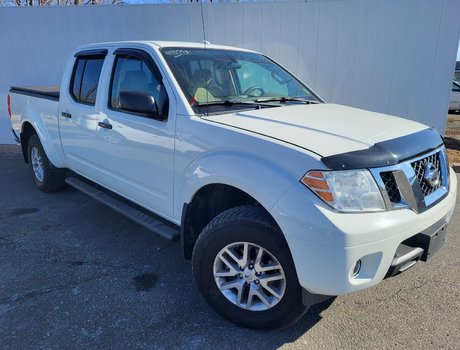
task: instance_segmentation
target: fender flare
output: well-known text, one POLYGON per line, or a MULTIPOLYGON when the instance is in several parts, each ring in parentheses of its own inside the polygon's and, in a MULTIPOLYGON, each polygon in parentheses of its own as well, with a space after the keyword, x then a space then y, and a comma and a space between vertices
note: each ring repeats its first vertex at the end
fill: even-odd
POLYGON ((181 179, 179 179, 175 204, 175 210, 177 217, 181 217, 181 213, 184 205, 191 202, 198 191, 205 186, 213 184, 222 184, 231 186, 245 192, 256 200, 271 214, 274 206, 278 200, 298 179, 284 169, 271 162, 260 157, 245 153, 230 151, 216 151, 206 153, 191 163, 181 175, 181 179))

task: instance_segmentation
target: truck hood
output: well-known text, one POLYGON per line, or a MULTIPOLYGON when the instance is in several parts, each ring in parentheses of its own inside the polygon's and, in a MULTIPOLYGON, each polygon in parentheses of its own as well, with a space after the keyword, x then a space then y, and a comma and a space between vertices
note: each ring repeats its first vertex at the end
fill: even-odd
POLYGON ((252 132, 286 142, 311 151, 323 157, 327 157, 337 154, 367 149, 376 143, 400 137, 420 131, 428 128, 425 125, 405 119, 336 104, 314 104, 310 105, 294 105, 270 108, 219 115, 204 116, 203 119, 252 132))

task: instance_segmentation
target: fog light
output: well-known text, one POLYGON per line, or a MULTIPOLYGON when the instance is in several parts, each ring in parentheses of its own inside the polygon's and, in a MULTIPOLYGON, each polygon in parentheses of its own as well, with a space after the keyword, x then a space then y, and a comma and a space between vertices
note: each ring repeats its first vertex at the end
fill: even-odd
POLYGON ((353 269, 353 277, 356 277, 359 273, 361 269, 361 265, 362 265, 360 258, 355 264, 354 268, 353 269))

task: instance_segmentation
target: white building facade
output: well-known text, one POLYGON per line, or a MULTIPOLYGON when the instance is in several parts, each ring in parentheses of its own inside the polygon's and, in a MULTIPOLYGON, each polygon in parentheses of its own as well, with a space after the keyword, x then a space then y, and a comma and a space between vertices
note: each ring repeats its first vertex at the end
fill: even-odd
POLYGON ((440 132, 444 132, 450 91, 460 33, 460 22, 456 19, 460 9, 460 0, 309 0, 303 1, 218 3, 111 6, 0 8, 0 143, 12 143, 6 105, 8 90, 11 85, 59 85, 66 61, 74 48, 86 43, 120 40, 170 40, 203 41, 202 12, 207 40, 213 43, 242 47, 263 52, 282 64, 302 79, 327 101, 390 114, 419 121, 434 127, 440 132))

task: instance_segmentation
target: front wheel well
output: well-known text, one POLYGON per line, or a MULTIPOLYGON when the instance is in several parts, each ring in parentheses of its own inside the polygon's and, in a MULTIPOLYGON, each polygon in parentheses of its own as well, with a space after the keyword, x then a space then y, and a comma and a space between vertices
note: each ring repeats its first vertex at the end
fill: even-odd
MULTIPOLYGON (((221 184, 211 184, 203 187, 194 195, 192 200, 188 203, 184 204, 182 215, 181 230, 181 238, 184 257, 190 259, 197 239, 200 234, 206 225, 215 217, 228 209, 245 205, 251 205, 259 207, 266 211, 266 209, 255 199, 244 191, 229 185, 221 184)), ((271 217, 268 211, 267 214, 271 217)))
POLYGON ((27 164, 29 162, 27 153, 28 145, 29 140, 32 135, 37 134, 35 129, 34 128, 30 123, 26 122, 22 125, 22 130, 20 136, 22 152, 23 154, 24 160, 27 164))

